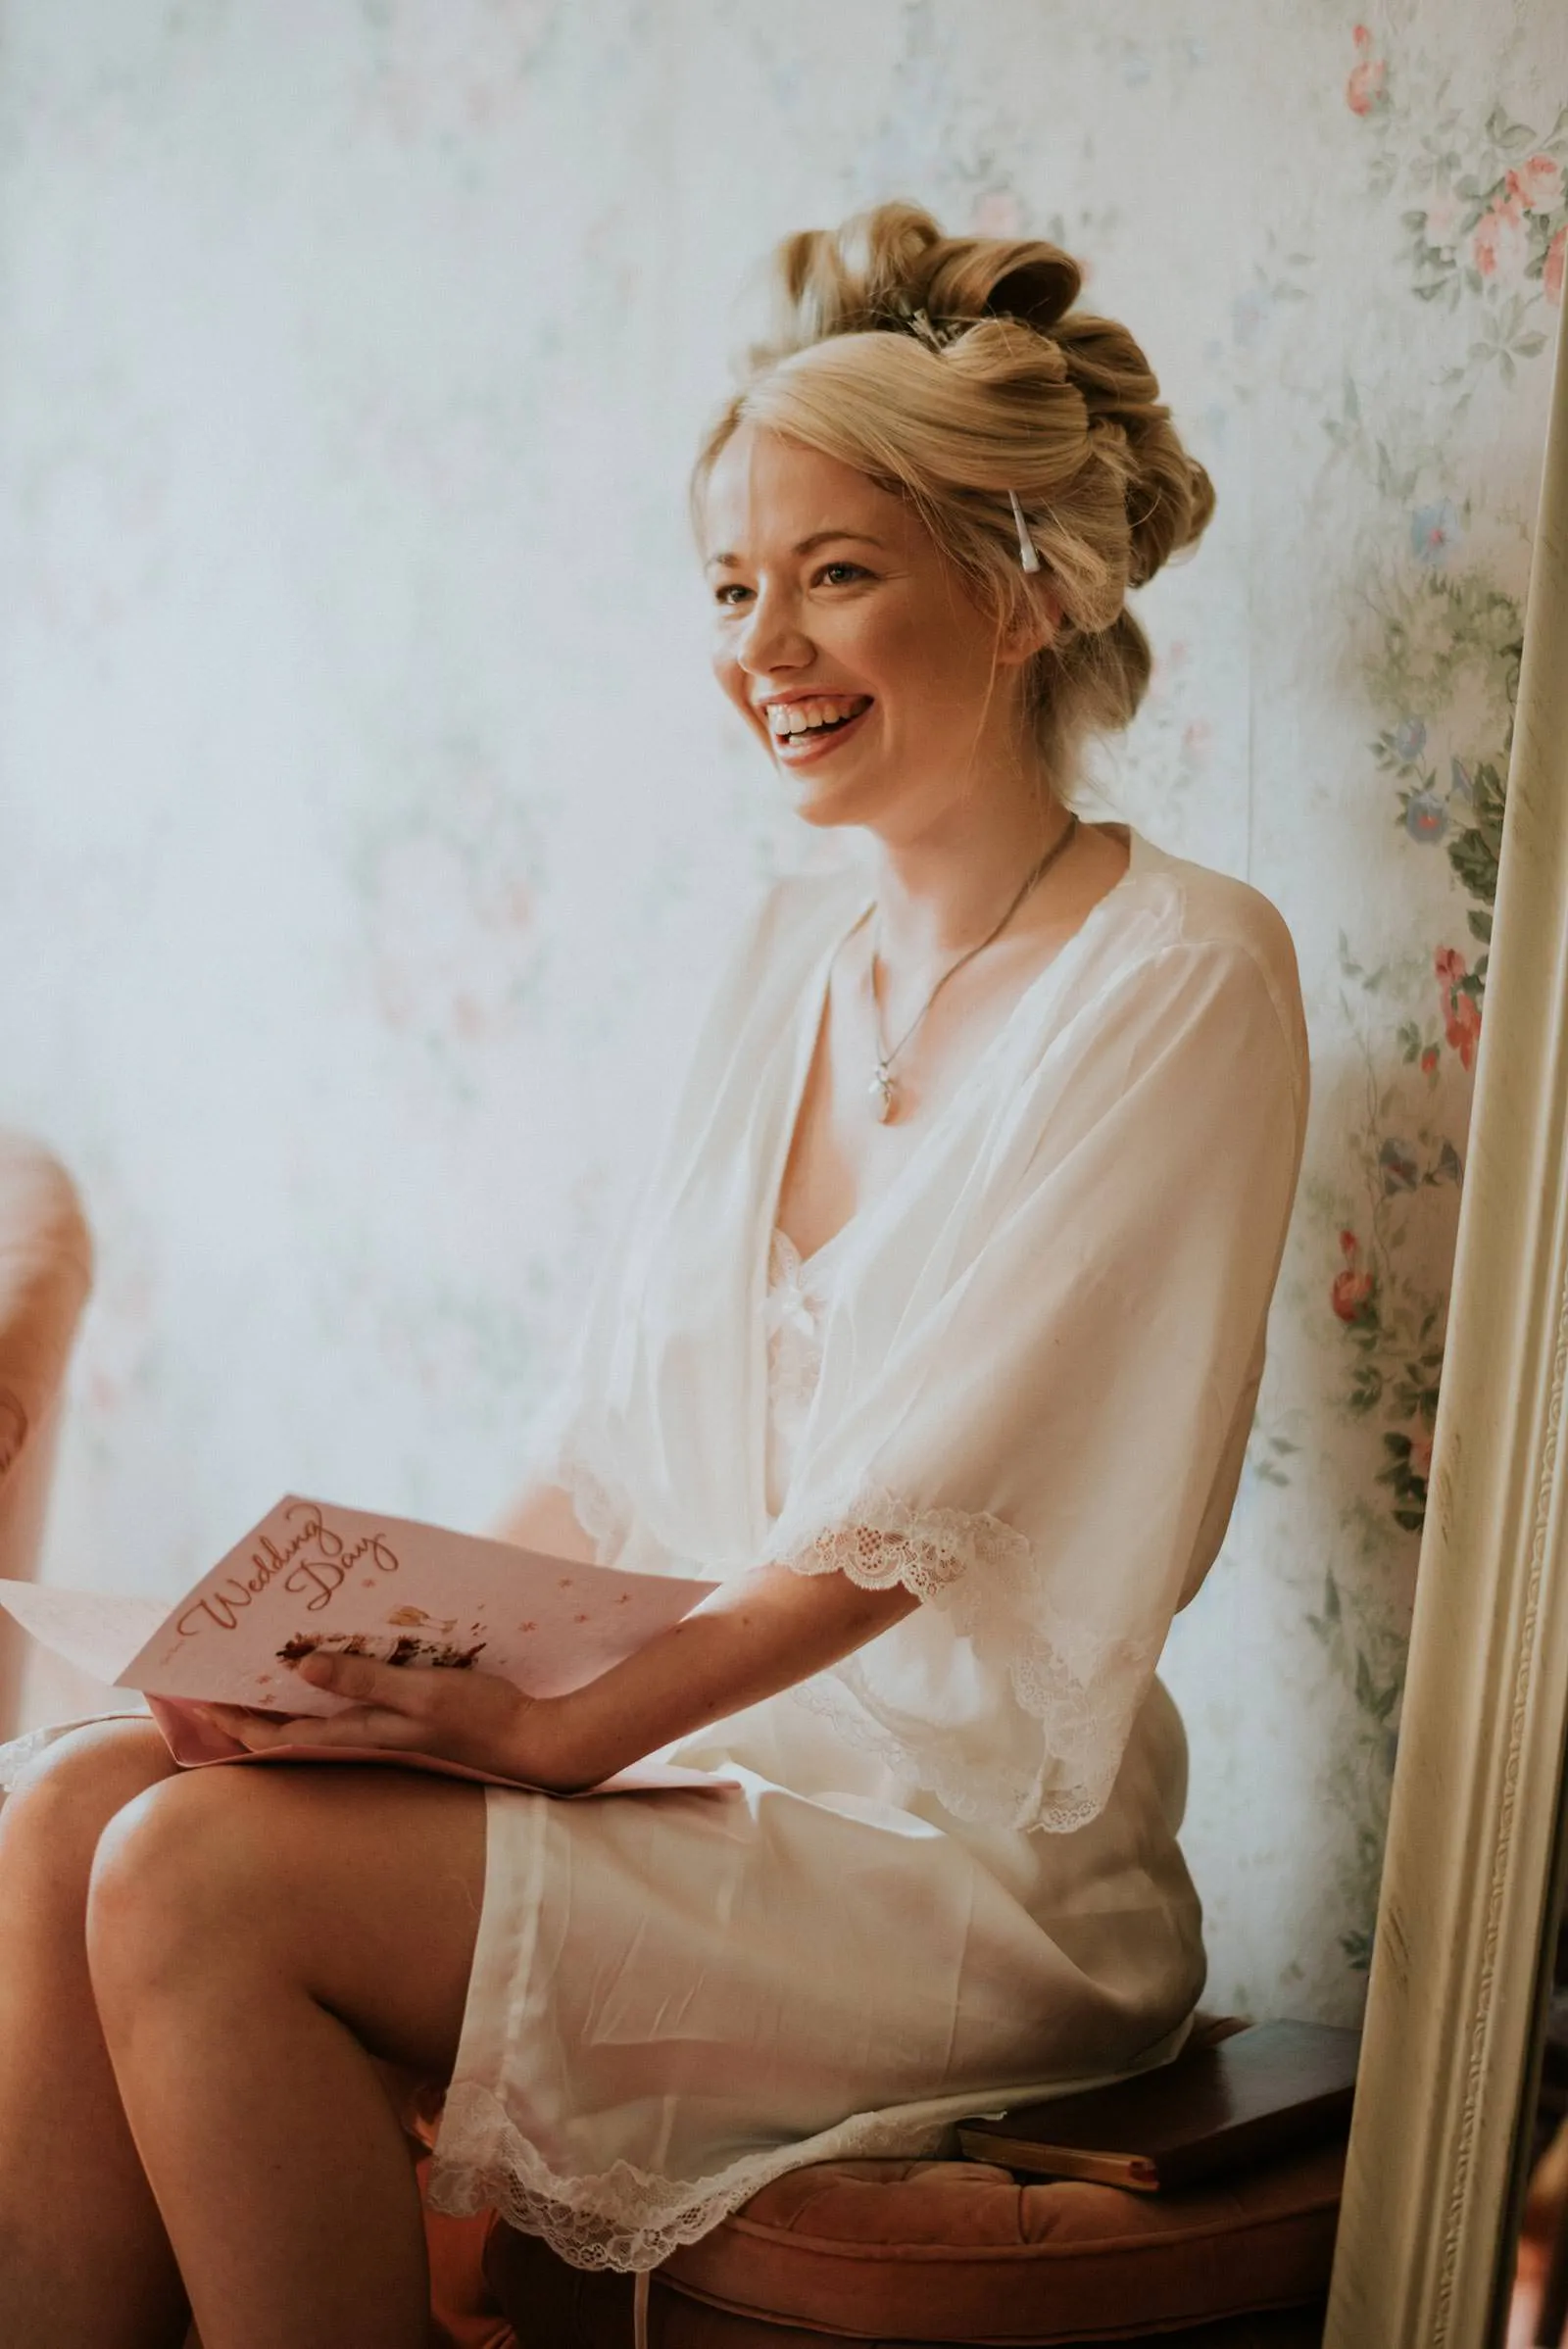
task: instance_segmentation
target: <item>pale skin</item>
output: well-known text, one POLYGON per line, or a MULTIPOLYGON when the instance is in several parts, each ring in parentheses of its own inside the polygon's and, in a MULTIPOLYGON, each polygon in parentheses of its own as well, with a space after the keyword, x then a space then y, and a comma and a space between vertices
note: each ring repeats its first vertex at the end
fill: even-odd
MULTIPOLYGON (((427 2277, 412 2166, 383 2067, 442 2083, 457 2047, 484 1884, 483 1797, 478 1788, 388 1769, 175 1772, 149 1723, 78 1731, 50 1749, 0 1812, 0 2340, 20 2349, 172 2349, 193 2312, 207 2349, 409 2349, 426 2341, 427 2277)), ((1060 620, 1043 578, 1023 621, 1000 630, 906 505, 846 465, 746 425, 719 455, 705 500, 715 671, 808 824, 864 826, 878 844, 881 954, 873 975, 869 927, 855 933, 838 956, 778 1202, 778 1220, 808 1255, 882 1191, 1008 1008, 1126 871, 1127 840, 1116 828, 1085 826, 1004 933, 946 987, 899 1063, 900 1110, 887 1126, 866 1114, 874 977, 889 1036, 900 1035, 943 970, 987 932, 1066 817, 1022 713, 1023 667, 1060 620), (767 707, 822 699, 855 721, 809 745, 775 747, 767 707)), ((574 1696, 537 1701, 493 1675, 396 1672, 360 1658, 307 1658, 302 1675, 352 1702, 313 1737, 431 1750, 559 1790, 577 1788, 818 1671, 877 1635, 918 1602, 776 1565, 732 1578, 685 1622, 574 1696)), ((564 1493, 532 1489, 499 1530, 567 1557, 594 1554, 564 1493)), ((254 1747, 289 1735, 287 1725, 214 1708, 227 1730, 254 1747)))

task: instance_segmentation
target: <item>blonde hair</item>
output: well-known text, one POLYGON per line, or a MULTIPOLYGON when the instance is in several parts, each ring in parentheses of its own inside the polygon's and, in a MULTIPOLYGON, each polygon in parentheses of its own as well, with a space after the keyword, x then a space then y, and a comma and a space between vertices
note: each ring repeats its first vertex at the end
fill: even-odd
POLYGON ((909 501, 1001 627, 1016 619, 1033 587, 1023 570, 1008 490, 1015 492, 1064 618, 1053 643, 1027 664, 1028 714, 1049 771, 1062 780, 1084 736, 1125 727, 1137 710, 1152 673, 1149 641, 1124 597, 1200 536, 1215 503, 1207 472, 1184 451, 1144 353, 1120 323, 1073 311, 1082 276, 1072 258, 1046 241, 945 237, 931 215, 907 203, 885 203, 830 230, 807 230, 788 237, 773 254, 773 331, 748 353, 742 383, 704 440, 691 480, 695 515, 716 458, 743 423, 758 425, 843 463, 909 501))

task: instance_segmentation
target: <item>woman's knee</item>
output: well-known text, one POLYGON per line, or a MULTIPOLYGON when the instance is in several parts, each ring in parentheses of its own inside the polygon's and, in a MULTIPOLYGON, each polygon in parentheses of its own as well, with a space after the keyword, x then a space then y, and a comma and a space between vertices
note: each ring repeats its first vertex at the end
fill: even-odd
POLYGON ((86 1919, 88 1963, 100 2004, 119 1993, 176 1986, 192 1977, 210 1976, 226 1943, 261 1954, 267 1939, 267 1838, 258 1789, 244 1773, 180 1774, 145 1787, 116 1812, 99 1836, 91 1867, 86 1919))
POLYGON ((163 1738, 153 1722, 135 1717, 88 1725, 66 1735, 42 1750, 18 1777, 0 1809, 0 1868, 9 1876, 19 1867, 82 1895, 97 1846, 109 1823, 127 1804, 173 1770, 163 1738))

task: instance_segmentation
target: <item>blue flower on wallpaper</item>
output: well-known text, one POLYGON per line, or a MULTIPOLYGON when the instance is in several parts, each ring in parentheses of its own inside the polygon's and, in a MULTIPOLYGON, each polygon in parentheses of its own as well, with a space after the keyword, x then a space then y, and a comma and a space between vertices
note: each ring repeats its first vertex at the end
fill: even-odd
POLYGON ((1439 567, 1446 563, 1450 553, 1463 534, 1457 511, 1450 500, 1443 499, 1421 507, 1412 514, 1410 527, 1412 550, 1418 561, 1431 567, 1439 567))
POLYGON ((1391 1136, 1384 1141, 1378 1154, 1386 1194, 1400 1191, 1414 1191, 1419 1185, 1419 1166, 1408 1146, 1391 1136))
POLYGON ((1410 837, 1423 844, 1433 844, 1444 838, 1448 826, 1448 816, 1445 805, 1433 792, 1411 793, 1404 803, 1404 826, 1410 837))
POLYGON ((1394 747, 1399 759, 1406 763, 1413 763, 1419 759, 1426 743, 1427 729, 1424 721, 1418 717, 1405 717, 1393 730, 1394 747))

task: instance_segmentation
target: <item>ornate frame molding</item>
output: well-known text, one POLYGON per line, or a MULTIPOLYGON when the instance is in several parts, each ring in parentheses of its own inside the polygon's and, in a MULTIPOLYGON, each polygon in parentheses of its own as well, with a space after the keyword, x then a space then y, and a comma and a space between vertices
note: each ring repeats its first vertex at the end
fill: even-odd
POLYGON ((1533 2054, 1538 1965, 1553 1859, 1568 1720, 1568 1463, 1559 1444, 1568 1362, 1568 331, 1560 331, 1529 596, 1491 963, 1404 1706, 1325 2349, 1478 2349, 1499 2337, 1497 2270, 1520 2093, 1533 2054))

